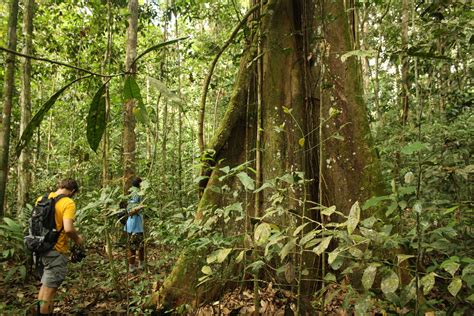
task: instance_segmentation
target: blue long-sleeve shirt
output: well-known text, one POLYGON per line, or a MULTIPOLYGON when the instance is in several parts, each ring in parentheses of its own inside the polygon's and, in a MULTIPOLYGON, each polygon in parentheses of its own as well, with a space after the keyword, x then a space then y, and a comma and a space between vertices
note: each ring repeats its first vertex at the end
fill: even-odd
MULTIPOLYGON (((129 233, 142 233, 144 232, 143 225, 143 216, 141 210, 136 214, 128 217, 126 225, 124 227, 124 231, 128 232, 129 233)), ((136 195, 132 195, 128 201, 127 211, 130 213, 131 210, 135 207, 139 205, 141 201, 141 197, 139 195, 135 194, 136 195)))

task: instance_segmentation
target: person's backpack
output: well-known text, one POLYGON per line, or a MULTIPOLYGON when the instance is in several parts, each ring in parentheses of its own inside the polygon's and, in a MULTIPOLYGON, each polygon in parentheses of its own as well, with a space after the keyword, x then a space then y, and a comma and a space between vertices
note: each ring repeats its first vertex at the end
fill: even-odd
POLYGON ((24 243, 27 249, 36 254, 41 254, 53 249, 63 228, 58 231, 56 230, 55 213, 55 203, 66 195, 59 195, 54 198, 48 198, 49 194, 45 194, 37 204, 33 208, 31 217, 29 221, 29 227, 27 235, 24 238, 24 243))

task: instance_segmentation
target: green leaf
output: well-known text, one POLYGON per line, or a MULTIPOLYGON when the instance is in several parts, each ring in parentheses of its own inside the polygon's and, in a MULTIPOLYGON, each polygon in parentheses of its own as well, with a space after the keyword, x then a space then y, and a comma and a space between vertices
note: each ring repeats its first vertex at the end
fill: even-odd
POLYGON ((94 96, 90 106, 89 111, 87 118, 87 139, 90 146, 93 151, 96 152, 99 145, 106 126, 106 116, 105 95, 104 95, 107 83, 104 83, 99 89, 94 96))
POLYGON ((253 191, 255 193, 257 193, 267 188, 275 186, 271 183, 267 182, 265 182, 261 187, 253 191))
POLYGON ((280 257, 282 261, 296 246, 296 238, 292 238, 286 243, 280 252, 280 257))
POLYGON ((304 137, 302 138, 300 138, 298 142, 301 147, 304 147, 305 141, 304 137))
POLYGON ((271 234, 271 228, 270 224, 266 223, 260 223, 256 228, 254 234, 254 238, 257 245, 260 246, 264 245, 268 240, 271 234))
POLYGON ((313 253, 314 251, 317 255, 321 255, 328 247, 332 239, 332 236, 328 236, 330 237, 325 237, 318 246, 313 249, 313 253))
POLYGON ((258 260, 258 261, 251 263, 247 268, 253 269, 252 270, 253 273, 258 273, 258 272, 265 264, 262 260, 258 260))
POLYGON ((352 206, 348 217, 347 224, 347 230, 350 236, 353 232, 357 226, 360 220, 360 208, 359 203, 357 200, 352 206))
POLYGON ((300 246, 304 247, 304 245, 313 239, 319 232, 316 230, 312 230, 314 231, 311 231, 306 234, 301 238, 300 243, 299 241, 300 246))
POLYGON ((450 259, 448 259, 442 263, 440 267, 447 271, 449 273, 454 277, 454 275, 459 268, 460 266, 461 265, 455 262, 450 259))
POLYGON ((322 211, 321 209, 321 215, 329 216, 333 214, 335 211, 336 213, 336 207, 334 204, 333 206, 326 208, 325 207, 322 211))
POLYGON ((375 56, 377 52, 374 50, 352 50, 354 51, 350 51, 344 54, 340 57, 342 62, 344 62, 350 57, 355 56, 363 58, 368 57, 373 57, 375 56))
POLYGON ((58 98, 65 90, 78 81, 91 77, 92 76, 86 76, 74 80, 63 87, 59 90, 47 101, 46 101, 28 124, 22 134, 18 143, 16 147, 16 156, 19 157, 23 149, 28 143, 32 136, 34 131, 41 123, 45 115, 51 108, 55 103, 58 98))
POLYGON ((247 173, 243 172, 241 172, 237 174, 237 176, 242 184, 244 185, 245 189, 250 190, 254 190, 255 186, 255 184, 254 180, 247 175, 247 173))
POLYGON ((367 290, 371 289, 375 279, 377 268, 380 265, 376 263, 372 263, 374 264, 369 265, 364 271, 362 278, 362 283, 365 289, 367 290))
POLYGON ((410 258, 412 258, 415 256, 411 255, 399 254, 397 255, 398 261, 398 265, 399 265, 404 261, 410 258))
POLYGON ((450 295, 456 296, 460 290, 462 286, 462 280, 458 277, 454 277, 451 282, 448 286, 448 291, 452 294, 450 295))
POLYGON ((245 250, 242 250, 236 258, 236 260, 235 258, 236 263, 240 263, 243 259, 245 254, 245 250))
POLYGON ((421 278, 421 283, 423 287, 423 291, 424 295, 428 295, 429 293, 432 289, 435 283, 435 275, 437 275, 433 272, 430 273, 421 278))
POLYGON ((205 265, 205 266, 202 267, 201 272, 207 275, 212 275, 213 273, 213 272, 210 266, 205 265))
POLYGON ((404 146, 401 150, 401 152, 408 155, 415 153, 421 150, 426 149, 428 148, 427 144, 419 142, 415 142, 404 146))
POLYGON ((324 277, 324 280, 330 282, 335 282, 337 281, 335 275, 331 273, 327 273, 324 277))
POLYGON ((331 264, 335 261, 338 256, 340 252, 340 250, 336 249, 335 250, 330 253, 329 252, 328 259, 328 263, 331 264))
POLYGON ((140 89, 134 77, 132 76, 127 76, 125 80, 123 92, 124 104, 133 100, 136 102, 136 107, 133 108, 133 112, 137 120, 143 123, 148 123, 148 118, 141 94, 140 89))
POLYGON ((296 228, 294 232, 293 231, 293 236, 297 236, 304 228, 305 227, 311 223, 309 222, 302 224, 296 228))
POLYGON ((218 263, 222 263, 225 260, 232 250, 232 248, 222 248, 224 249, 219 249, 216 254, 217 260, 218 263))
POLYGON ((398 289, 399 283, 399 279, 397 275, 394 271, 390 270, 387 276, 382 280, 381 285, 381 289, 384 294, 393 293, 398 289))

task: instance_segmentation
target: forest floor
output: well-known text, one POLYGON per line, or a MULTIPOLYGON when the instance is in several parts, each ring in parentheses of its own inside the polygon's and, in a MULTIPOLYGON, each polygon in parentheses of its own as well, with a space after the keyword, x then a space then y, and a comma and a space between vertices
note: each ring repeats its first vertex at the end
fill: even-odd
MULTIPOLYGON (((168 252, 151 245, 147 246, 147 270, 132 274, 127 272, 126 257, 126 248, 116 246, 112 252, 115 270, 113 273, 109 260, 109 256, 105 253, 103 245, 87 249, 87 256, 81 263, 68 263, 69 274, 59 289, 56 299, 54 311, 56 315, 100 315, 104 314, 119 315, 135 314, 139 315, 151 314, 152 310, 146 310, 145 306, 150 303, 150 296, 158 290, 166 275, 170 272, 173 263, 168 252)), ((1 303, 6 304, 8 313, 15 311, 12 315, 31 315, 35 307, 35 303, 40 283, 31 276, 27 276, 26 281, 10 282, 6 284, 0 277, 0 291, 1 303)), ((253 292, 247 289, 237 288, 222 295, 219 301, 215 301, 191 312, 192 315, 204 316, 215 315, 246 315, 253 314, 255 310, 253 292)), ((259 294, 261 307, 259 311, 261 315, 293 315, 296 308, 296 297, 292 292, 276 289, 269 283, 266 288, 262 288, 259 294)), ((339 311, 333 310, 331 314, 343 315, 339 311)), ((191 314, 182 310, 180 314, 191 314)), ((170 314, 178 314, 177 310, 170 314)))

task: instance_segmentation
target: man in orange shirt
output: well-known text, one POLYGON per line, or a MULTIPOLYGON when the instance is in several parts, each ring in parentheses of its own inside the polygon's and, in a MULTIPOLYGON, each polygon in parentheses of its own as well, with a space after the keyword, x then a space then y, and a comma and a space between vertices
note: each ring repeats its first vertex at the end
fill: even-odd
POLYGON ((83 243, 83 239, 75 228, 73 223, 76 213, 76 206, 72 198, 79 190, 77 182, 73 179, 65 179, 59 183, 56 191, 49 194, 49 198, 54 198, 60 195, 64 196, 55 202, 55 215, 56 229, 60 234, 54 248, 42 255, 41 259, 44 266, 44 271, 41 280, 42 285, 37 298, 40 302, 40 315, 45 315, 52 314, 53 310, 53 301, 58 288, 65 278, 67 273, 67 263, 69 260, 67 256, 68 250, 68 240, 72 239, 78 246, 82 247, 83 243))

